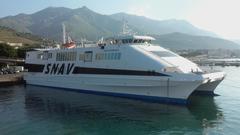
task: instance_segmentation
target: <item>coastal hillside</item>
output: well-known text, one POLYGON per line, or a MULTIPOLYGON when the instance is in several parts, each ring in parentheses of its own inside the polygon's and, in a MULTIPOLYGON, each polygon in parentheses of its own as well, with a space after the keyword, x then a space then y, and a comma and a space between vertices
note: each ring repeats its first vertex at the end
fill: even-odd
POLYGON ((28 33, 24 33, 16 32, 15 30, 8 28, 4 27, 0 27, 0 41, 2 42, 19 43, 31 45, 35 44, 39 44, 42 40, 40 37, 36 36, 34 36, 28 33))
POLYGON ((66 24, 66 30, 72 37, 74 39, 86 38, 91 40, 95 40, 104 36, 108 36, 119 33, 121 30, 122 23, 119 21, 117 21, 106 15, 102 15, 94 12, 85 7, 74 9, 65 8, 61 7, 57 8, 50 7, 30 15, 24 14, 20 14, 16 16, 11 16, 0 19, 0 25, 3 26, 9 27, 18 31, 23 32, 27 32, 53 39, 60 41, 62 37, 62 23, 66 24))

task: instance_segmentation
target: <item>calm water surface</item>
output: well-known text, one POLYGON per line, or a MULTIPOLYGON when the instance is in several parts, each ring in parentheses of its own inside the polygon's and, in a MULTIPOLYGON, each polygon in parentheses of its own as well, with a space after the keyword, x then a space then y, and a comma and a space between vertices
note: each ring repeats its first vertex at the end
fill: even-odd
POLYGON ((191 96, 191 105, 185 106, 166 105, 157 103, 148 103, 140 101, 111 97, 92 95, 66 91, 50 88, 31 86, 24 87, 23 85, 18 86, 4 87, 0 87, 0 135, 57 135, 64 134, 69 135, 73 134, 86 135, 158 135, 179 134, 194 135, 217 134, 236 135, 240 134, 240 68, 234 67, 218 68, 227 72, 228 76, 216 90, 216 93, 220 95, 214 97, 206 96, 191 96))

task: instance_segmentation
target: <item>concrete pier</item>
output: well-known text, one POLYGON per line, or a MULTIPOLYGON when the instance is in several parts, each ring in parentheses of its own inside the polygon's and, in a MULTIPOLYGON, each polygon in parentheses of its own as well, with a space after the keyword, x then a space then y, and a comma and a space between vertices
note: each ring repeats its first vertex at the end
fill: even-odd
POLYGON ((24 82, 23 77, 23 73, 18 73, 14 74, 10 74, 0 75, 0 86, 5 86, 19 84, 23 84, 24 82))

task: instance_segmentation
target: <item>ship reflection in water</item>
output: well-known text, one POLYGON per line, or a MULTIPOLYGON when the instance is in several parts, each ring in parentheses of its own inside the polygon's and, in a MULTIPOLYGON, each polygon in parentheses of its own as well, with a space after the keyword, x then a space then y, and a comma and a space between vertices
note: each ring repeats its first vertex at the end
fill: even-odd
POLYGON ((28 118, 34 121, 38 118, 37 123, 33 123, 30 125, 37 125, 39 129, 46 130, 46 129, 56 133, 68 133, 97 134, 101 134, 105 135, 110 134, 164 134, 175 133, 179 134, 186 133, 209 133, 213 129, 217 132, 221 133, 222 132, 218 125, 222 123, 224 119, 224 115, 222 114, 221 110, 215 103, 213 97, 205 96, 207 97, 199 97, 197 96, 191 97, 191 105, 187 106, 178 106, 153 103, 148 103, 134 100, 103 96, 84 94, 75 92, 61 91, 51 88, 32 86, 27 86, 26 91, 25 104, 26 114, 28 118))

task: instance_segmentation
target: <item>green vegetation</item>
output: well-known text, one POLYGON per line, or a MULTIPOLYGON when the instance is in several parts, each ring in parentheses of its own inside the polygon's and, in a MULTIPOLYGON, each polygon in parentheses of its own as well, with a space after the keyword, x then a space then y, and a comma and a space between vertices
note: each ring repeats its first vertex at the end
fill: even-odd
POLYGON ((0 43, 0 57, 9 58, 25 58, 25 55, 27 51, 30 51, 37 47, 39 46, 27 45, 26 45, 17 49, 15 49, 15 48, 4 43, 0 43))
POLYGON ((33 50, 33 49, 37 47, 31 46, 23 46, 25 47, 21 47, 17 49, 17 57, 20 58, 25 58, 26 52, 29 51, 33 50))
POLYGON ((6 44, 2 43, 0 43, 0 56, 2 57, 13 58, 17 57, 17 51, 18 50, 14 49, 14 47, 12 47, 6 44))

